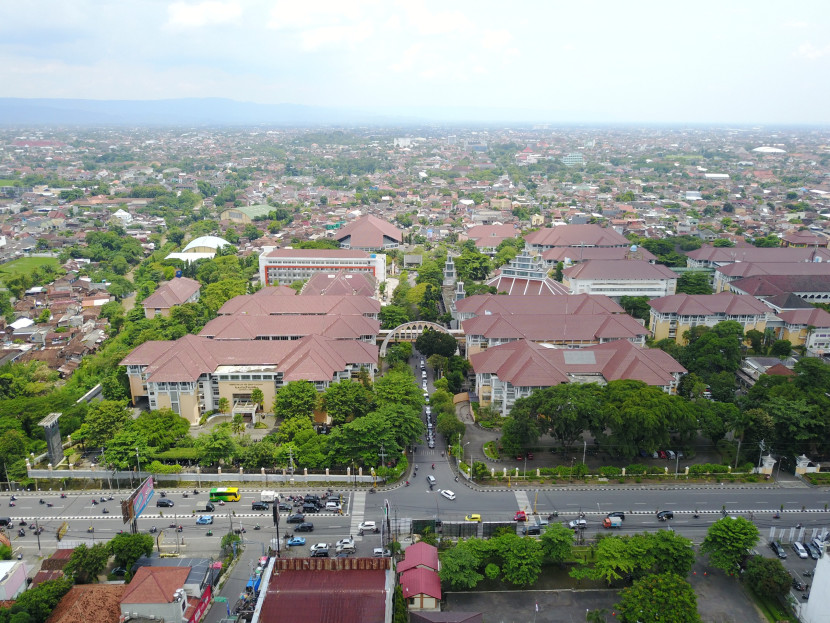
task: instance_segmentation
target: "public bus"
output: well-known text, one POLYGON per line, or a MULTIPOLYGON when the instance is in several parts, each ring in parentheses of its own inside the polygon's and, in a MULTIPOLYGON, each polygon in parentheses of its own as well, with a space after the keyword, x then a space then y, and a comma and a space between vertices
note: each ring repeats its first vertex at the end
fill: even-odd
POLYGON ((234 487, 227 488, 223 487, 218 488, 212 488, 210 491, 210 501, 215 501, 238 502, 240 499, 238 488, 234 487))

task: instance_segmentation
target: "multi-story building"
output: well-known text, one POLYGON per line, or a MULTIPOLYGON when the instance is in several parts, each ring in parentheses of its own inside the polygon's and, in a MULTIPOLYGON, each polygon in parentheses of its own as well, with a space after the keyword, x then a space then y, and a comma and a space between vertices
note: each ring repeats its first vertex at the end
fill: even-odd
POLYGON ((488 295, 469 296, 456 302, 456 320, 462 321, 479 316, 484 316, 496 314, 501 315, 584 315, 607 314, 625 314, 623 308, 607 296, 599 295, 565 295, 554 297, 541 297, 530 295, 488 295))
POLYGON ((176 306, 191 302, 195 302, 199 300, 201 283, 195 280, 180 276, 162 285, 142 302, 146 318, 152 318, 158 315, 168 317, 172 308, 176 306))
POLYGON ((366 251, 378 251, 397 248, 402 240, 402 233, 398 228, 386 221, 368 214, 352 222, 337 230, 334 236, 343 249, 358 249, 366 251))
POLYGON ((263 285, 289 285, 297 281, 306 281, 319 272, 336 272, 342 270, 353 272, 362 272, 370 274, 380 283, 386 280, 386 254, 371 254, 361 250, 352 249, 328 250, 302 249, 274 249, 263 252, 259 258, 259 266, 260 280, 263 285))
POLYGON ((755 297, 724 292, 711 295, 700 295, 678 294, 654 299, 648 302, 651 308, 649 327, 656 341, 668 338, 673 339, 679 344, 687 344, 683 334, 697 326, 711 327, 720 322, 729 320, 739 322, 745 331, 756 330, 762 333, 766 330, 768 322, 775 318, 774 311, 755 297))
POLYGON ((821 308, 813 308, 809 309, 799 309, 780 312, 778 316, 784 324, 776 330, 778 339, 787 340, 795 346, 804 346, 809 353, 817 355, 823 355, 830 352, 830 314, 821 308))
POLYGON ((495 287, 497 291, 512 295, 565 295, 569 292, 566 287, 547 276, 547 269, 544 262, 538 254, 532 254, 525 248, 523 251, 500 269, 499 274, 487 281, 486 285, 495 287))
POLYGON ((715 247, 708 245, 704 245, 700 248, 687 253, 687 266, 691 268, 714 268, 738 262, 749 263, 771 263, 786 264, 802 262, 825 261, 830 260, 830 251, 824 248, 785 248, 781 247, 773 248, 766 248, 750 246, 744 247, 715 247))
POLYGON ((551 228, 544 228, 531 233, 524 237, 529 250, 541 253, 550 249, 562 247, 620 247, 627 248, 631 247, 631 242, 613 229, 605 228, 592 224, 583 224, 579 225, 562 225, 551 228))
POLYGON ((380 328, 380 324, 378 320, 355 314, 339 315, 330 314, 324 315, 221 315, 208 322, 198 335, 217 340, 298 340, 309 335, 318 335, 337 340, 358 340, 375 345, 380 328))
POLYGON ((218 311, 218 315, 256 316, 269 315, 359 315, 378 320, 381 304, 375 299, 369 297, 352 295, 312 296, 296 296, 296 292, 287 287, 264 288, 251 295, 241 295, 227 301, 218 311))
POLYGON ((187 335, 175 341, 148 341, 139 346, 119 363, 126 366, 133 403, 144 396, 152 409, 169 408, 196 426, 204 413, 218 408, 220 399, 226 398, 233 411, 239 405, 249 410, 253 389, 262 390, 266 406, 272 403, 276 393, 285 383, 296 380, 307 380, 315 384, 318 391, 323 391, 332 383, 358 376, 363 369, 374 379, 378 357, 378 347, 359 340, 340 340, 311 334, 296 340, 223 340, 191 335, 187 335))
POLYGON ((491 405, 503 415, 507 415, 517 399, 530 396, 535 390, 571 382, 596 382, 602 384, 615 380, 637 380, 659 387, 668 393, 675 393, 679 378, 687 371, 669 355, 662 350, 640 348, 627 341, 618 341, 587 347, 577 351, 553 348, 526 340, 518 340, 491 348, 473 355, 471 361, 476 377, 476 390, 481 406, 491 405))
POLYGON ((768 262, 738 262, 721 266, 714 270, 714 286, 715 292, 730 291, 730 284, 742 279, 758 276, 782 276, 817 277, 822 278, 830 275, 830 262, 820 261, 811 262, 794 262, 790 263, 768 262))
POLYGON ((617 300, 624 296, 642 296, 654 298, 675 294, 678 275, 666 267, 643 260, 610 261, 606 260, 591 260, 573 266, 563 271, 563 283, 574 294, 602 294, 617 300))

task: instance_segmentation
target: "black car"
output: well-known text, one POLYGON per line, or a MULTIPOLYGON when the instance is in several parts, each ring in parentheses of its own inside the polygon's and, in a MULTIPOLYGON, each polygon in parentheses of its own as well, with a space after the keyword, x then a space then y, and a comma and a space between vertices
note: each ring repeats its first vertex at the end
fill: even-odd
POLYGON ((313 523, 309 522, 304 522, 299 524, 299 525, 295 527, 294 532, 313 532, 314 528, 313 523))
POLYGON ((657 516, 658 520, 663 521, 670 520, 668 519, 673 519, 673 511, 668 510, 665 510, 657 512, 657 516))
POLYGON ((296 513, 289 516, 286 521, 288 523, 295 523, 302 524, 305 520, 304 515, 300 513, 296 513))
POLYGON ((166 498, 164 498, 157 500, 156 506, 159 507, 173 507, 175 503, 171 500, 166 498))
POLYGON ((320 509, 316 504, 310 503, 304 503, 302 507, 302 513, 318 513, 320 509))
POLYGON ((292 505, 288 503, 282 502, 280 502, 278 506, 279 511, 291 512, 293 509, 292 505))
POLYGON ((787 555, 782 545, 777 541, 770 541, 769 545, 770 547, 780 559, 786 559, 787 555))
POLYGON ((210 513, 215 511, 215 506, 212 502, 207 502, 205 505, 205 511, 210 513))
POLYGON ((608 513, 606 517, 609 518, 617 517, 624 521, 625 519, 625 513, 621 511, 618 511, 614 512, 608 513))
POLYGON ((310 494, 311 495, 306 495, 304 498, 304 502, 307 503, 314 503, 318 505, 322 504, 321 503, 320 497, 318 495, 310 494))
POLYGON ((267 511, 269 508, 269 504, 266 502, 259 501, 255 501, 253 502, 252 503, 252 510, 258 510, 267 511))
POLYGON ((530 536, 535 535, 540 535, 542 526, 538 525, 525 525, 522 529, 522 534, 530 536))

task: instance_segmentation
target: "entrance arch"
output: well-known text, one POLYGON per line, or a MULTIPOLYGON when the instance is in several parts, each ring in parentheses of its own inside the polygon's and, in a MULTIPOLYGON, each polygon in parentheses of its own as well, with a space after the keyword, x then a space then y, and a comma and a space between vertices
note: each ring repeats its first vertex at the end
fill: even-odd
POLYGON ((427 329, 438 331, 456 337, 451 331, 436 323, 427 321, 411 321, 400 325, 396 327, 387 334, 382 343, 380 349, 380 356, 385 358, 389 343, 393 341, 406 341, 414 343, 419 336, 427 329))

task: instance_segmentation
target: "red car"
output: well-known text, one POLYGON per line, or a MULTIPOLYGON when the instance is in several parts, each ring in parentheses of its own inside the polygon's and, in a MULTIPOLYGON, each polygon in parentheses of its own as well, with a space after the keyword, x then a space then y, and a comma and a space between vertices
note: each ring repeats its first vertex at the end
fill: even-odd
POLYGON ((527 519, 525 511, 520 511, 515 512, 517 513, 514 516, 514 521, 526 521, 527 519))
POLYGON ((659 457, 662 459, 667 459, 667 455, 665 451, 660 450, 659 453, 659 457))
POLYGON ((533 460, 534 458, 534 456, 532 452, 528 452, 527 455, 527 459, 529 460, 533 460))

